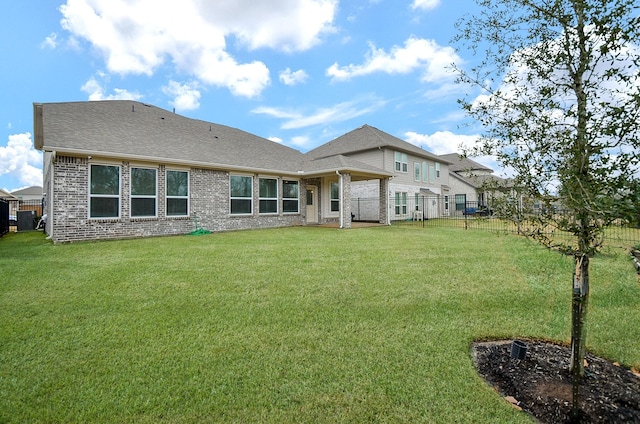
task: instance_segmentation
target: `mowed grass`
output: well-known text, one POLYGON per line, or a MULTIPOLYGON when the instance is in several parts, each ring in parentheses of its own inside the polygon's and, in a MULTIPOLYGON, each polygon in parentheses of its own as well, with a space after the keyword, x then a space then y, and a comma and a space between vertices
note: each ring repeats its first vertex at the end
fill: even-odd
MULTIPOLYGON (((306 227, 133 240, 51 245, 40 232, 11 234, 0 241, 0 422, 190 423, 195 422, 339 423, 366 422, 410 423, 493 422, 532 422, 524 413, 516 411, 476 374, 470 354, 471 343, 476 339, 530 337, 568 342, 570 331, 571 260, 522 238, 458 229, 393 226, 344 230, 306 227)), ((588 323, 588 347, 592 352, 631 367, 640 367, 640 287, 630 259, 623 250, 611 250, 592 260, 592 293, 588 323)))

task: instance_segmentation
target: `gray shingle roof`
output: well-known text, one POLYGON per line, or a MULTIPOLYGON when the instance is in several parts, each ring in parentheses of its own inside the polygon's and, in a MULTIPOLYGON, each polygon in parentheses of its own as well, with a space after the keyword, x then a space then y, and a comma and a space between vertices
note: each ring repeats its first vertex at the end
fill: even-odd
POLYGON ((412 144, 369 125, 364 125, 335 139, 308 152, 306 155, 312 158, 320 158, 338 155, 343 155, 363 151, 381 148, 389 148, 402 151, 441 162, 449 162, 437 156, 412 144))
POLYGON ((133 101, 111 101, 52 103, 42 104, 42 131, 39 138, 37 118, 35 124, 35 143, 37 148, 54 151, 79 153, 117 157, 200 164, 229 168, 297 172, 305 156, 299 151, 235 128, 184 117, 157 107, 133 101))
POLYGON ((60 153, 111 157, 133 160, 143 160, 208 167, 217 169, 257 171, 304 176, 332 173, 338 170, 354 173, 356 178, 392 175, 381 169, 337 154, 317 160, 296 150, 236 128, 184 117, 157 107, 134 101, 123 100, 119 101, 102 101, 34 104, 34 143, 36 148, 47 151, 56 151, 60 153))
POLYGON ((494 172, 491 168, 486 167, 468 158, 464 157, 457 153, 452 153, 448 154, 440 155, 440 157, 452 163, 449 167, 450 172, 471 171, 479 171, 494 172))

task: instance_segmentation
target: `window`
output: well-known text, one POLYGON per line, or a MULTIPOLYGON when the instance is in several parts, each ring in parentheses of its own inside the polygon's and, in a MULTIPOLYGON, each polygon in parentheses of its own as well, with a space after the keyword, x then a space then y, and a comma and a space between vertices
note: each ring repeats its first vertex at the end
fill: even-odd
POLYGON ((330 185, 330 204, 331 204, 330 208, 331 212, 338 212, 340 209, 340 190, 339 183, 337 182, 332 182, 330 185))
POLYGON ((455 197, 455 210, 457 211, 464 210, 466 206, 466 195, 464 194, 456 194, 455 197))
POLYGON ((436 178, 440 178, 440 164, 441 163, 437 162, 435 163, 436 177, 436 178))
POLYGON ((278 193, 278 180, 271 178, 259 178, 259 213, 264 214, 273 214, 277 213, 278 193))
POLYGON ((252 190, 253 178, 250 176, 232 176, 230 178, 230 199, 231 207, 230 214, 252 214, 252 198, 253 194, 252 190))
POLYGON ((153 217, 157 216, 157 183, 156 170, 148 168, 131 168, 131 197, 131 211, 130 213, 132 217, 153 217))
POLYGON ((283 204, 282 209, 284 213, 299 213, 299 185, 298 181, 283 181, 283 204))
POLYGON ((188 206, 189 194, 189 175, 187 171, 180 171, 168 170, 166 173, 166 216, 188 216, 189 210, 188 206))
POLYGON ((421 169, 420 163, 416 162, 414 162, 414 180, 419 182, 420 181, 420 177, 421 169))
POLYGON ((445 211, 447 211, 448 213, 449 207, 449 197, 450 196, 446 195, 444 197, 444 205, 445 211))
POLYGON ((435 170, 434 166, 429 166, 429 169, 430 183, 434 183, 435 181, 435 170))
POLYGON ((89 218, 118 218, 120 210, 120 167, 115 165, 100 165, 92 164, 90 168, 90 195, 89 218))
POLYGON ((396 192, 395 195, 395 214, 398 215, 406 215, 407 213, 407 193, 405 192, 396 192))
POLYGON ((422 181, 424 182, 428 182, 428 164, 425 160, 423 163, 422 161, 422 181))
POLYGON ((399 172, 408 172, 407 155, 404 153, 399 152, 395 152, 394 154, 395 166, 395 170, 399 172))

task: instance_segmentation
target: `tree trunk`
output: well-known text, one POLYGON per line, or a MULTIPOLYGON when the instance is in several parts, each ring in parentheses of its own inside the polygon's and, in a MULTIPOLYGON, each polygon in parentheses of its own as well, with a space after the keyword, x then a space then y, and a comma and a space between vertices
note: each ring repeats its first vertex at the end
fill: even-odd
POLYGON ((586 348, 586 319, 589 290, 589 257, 585 254, 575 256, 575 266, 573 286, 572 309, 571 357, 570 369, 572 376, 572 417, 575 421, 579 418, 580 410, 580 397, 579 393, 581 381, 584 375, 584 360, 586 348))

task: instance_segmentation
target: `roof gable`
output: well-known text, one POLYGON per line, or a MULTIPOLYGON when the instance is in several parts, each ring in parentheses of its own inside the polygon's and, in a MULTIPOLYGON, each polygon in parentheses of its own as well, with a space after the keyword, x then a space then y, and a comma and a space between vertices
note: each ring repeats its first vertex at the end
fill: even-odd
POLYGON ((449 162, 429 152, 399 138, 389 134, 376 128, 366 124, 345 134, 308 152, 307 156, 315 159, 337 155, 346 155, 362 151, 383 148, 388 148, 407 152, 422 157, 441 162, 449 162))

